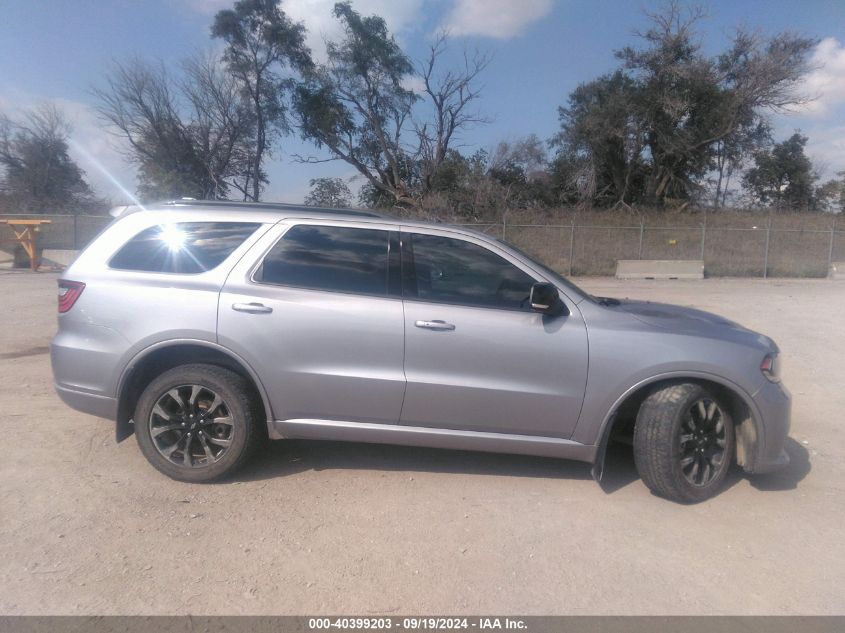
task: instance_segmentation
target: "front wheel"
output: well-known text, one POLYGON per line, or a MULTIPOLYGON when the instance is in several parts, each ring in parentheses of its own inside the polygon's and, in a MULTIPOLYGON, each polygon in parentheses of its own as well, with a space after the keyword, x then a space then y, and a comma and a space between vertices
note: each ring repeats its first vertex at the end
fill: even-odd
POLYGON ((656 494, 678 502, 698 502, 712 497, 720 488, 732 462, 734 451, 734 430, 732 420, 727 410, 714 395, 701 385, 693 383, 680 383, 659 389, 646 398, 639 410, 634 431, 634 454, 637 470, 648 487, 656 494))
POLYGON ((196 364, 180 366, 165 372, 150 383, 139 398, 134 417, 136 438, 143 454, 156 469, 174 479, 189 482, 208 482, 230 475, 246 462, 261 440, 260 416, 255 413, 255 404, 248 396, 251 392, 245 380, 234 372, 212 365, 196 364))

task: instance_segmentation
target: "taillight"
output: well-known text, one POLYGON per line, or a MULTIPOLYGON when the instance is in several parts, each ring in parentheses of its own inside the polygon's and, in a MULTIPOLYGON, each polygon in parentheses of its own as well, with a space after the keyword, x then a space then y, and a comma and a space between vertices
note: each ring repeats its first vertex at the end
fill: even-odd
POLYGON ((81 282, 65 280, 58 280, 58 313, 66 313, 71 309, 85 288, 85 283, 81 282))
POLYGON ((766 378, 772 382, 779 382, 779 371, 777 359, 777 354, 767 354, 763 359, 760 366, 760 370, 766 378))

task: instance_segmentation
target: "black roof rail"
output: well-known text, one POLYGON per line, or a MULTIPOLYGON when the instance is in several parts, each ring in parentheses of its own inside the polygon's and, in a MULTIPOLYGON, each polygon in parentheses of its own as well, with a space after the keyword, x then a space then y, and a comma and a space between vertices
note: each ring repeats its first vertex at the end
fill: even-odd
POLYGON ((230 208, 235 207, 246 209, 269 210, 284 210, 311 213, 319 213, 347 215, 366 217, 386 217, 385 215, 374 211, 365 210, 309 206, 302 204, 279 203, 269 202, 253 202, 218 200, 202 200, 186 198, 163 201, 160 206, 183 206, 222 207, 230 208))

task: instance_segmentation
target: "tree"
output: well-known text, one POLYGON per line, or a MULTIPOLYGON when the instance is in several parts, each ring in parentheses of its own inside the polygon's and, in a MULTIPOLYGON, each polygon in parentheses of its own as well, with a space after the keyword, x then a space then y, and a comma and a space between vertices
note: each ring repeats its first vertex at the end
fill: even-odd
POLYGON ((500 208, 511 208, 547 206, 553 202, 550 186, 550 178, 547 168, 548 160, 545 145, 536 135, 532 134, 514 141, 503 141, 498 143, 490 157, 487 174, 501 189, 500 208))
POLYGON ((450 148, 431 182, 431 190, 424 203, 433 210, 433 215, 440 215, 444 210, 453 216, 463 219, 477 219, 493 211, 501 212, 501 208, 493 209, 500 188, 489 176, 489 153, 481 148, 468 157, 455 150, 450 148))
POLYGON ((627 203, 642 198, 643 152, 646 143, 644 123, 632 106, 639 97, 639 89, 634 81, 620 70, 579 86, 569 97, 569 106, 558 108, 562 131, 551 141, 563 155, 568 155, 570 164, 579 157, 583 159, 580 177, 583 194, 593 201, 610 205, 620 202, 627 203))
POLYGON ((252 153, 255 141, 257 123, 253 112, 240 90, 239 84, 233 76, 222 69, 218 58, 213 55, 196 55, 183 63, 184 77, 180 85, 182 93, 190 105, 191 120, 188 126, 188 133, 200 161, 204 165, 212 193, 209 197, 228 197, 232 189, 236 190, 241 198, 248 199, 252 180, 252 153))
POLYGON ((725 206, 730 189, 731 180, 735 172, 739 171, 755 153, 762 150, 767 145, 771 143, 771 128, 765 120, 756 120, 752 118, 740 126, 731 134, 715 143, 711 151, 711 163, 710 168, 715 172, 713 198, 713 208, 718 209, 725 206))
POLYGON ((441 31, 430 48, 428 58, 416 71, 422 79, 431 115, 428 121, 415 121, 418 160, 421 166, 421 176, 424 195, 431 191, 434 178, 446 158, 456 136, 463 129, 479 123, 488 123, 489 119, 470 109, 471 104, 480 97, 480 89, 475 85, 477 77, 488 66, 490 58, 486 55, 476 53, 471 59, 464 51, 462 70, 449 69, 439 74, 438 61, 447 48, 447 34, 441 31))
POLYGON ((738 131, 757 128, 770 112, 783 110, 807 100, 796 91, 809 68, 808 55, 816 41, 785 33, 767 40, 741 29, 735 34, 727 51, 713 58, 703 55, 695 28, 702 15, 699 10, 683 16, 679 3, 673 2, 661 13, 647 14, 652 25, 642 35, 643 47, 627 47, 615 53, 622 67, 616 72, 583 85, 571 95, 569 107, 561 110, 562 133, 556 138, 563 150, 589 157, 596 186, 594 196, 608 200, 663 204, 673 201, 686 201, 701 188, 701 183, 712 167, 719 144, 736 146, 738 131), (631 188, 642 177, 642 190, 631 188))
POLYGON ((813 170, 811 161, 804 152, 808 138, 797 132, 788 139, 780 143, 776 143, 771 149, 757 152, 754 156, 754 166, 747 171, 743 179, 744 185, 761 203, 773 205, 775 209, 808 210, 814 205, 814 184, 818 176, 813 170))
POLYGON ((23 122, 16 123, 4 115, 0 115, 0 189, 9 204, 14 205, 16 212, 57 213, 76 212, 93 202, 93 193, 84 178, 84 173, 69 155, 68 141, 71 129, 64 115, 55 105, 45 104, 26 113, 23 122))
POLYGON ((309 183, 311 190, 305 198, 304 203, 309 206, 339 208, 343 208, 351 206, 351 191, 342 178, 331 178, 325 177, 323 178, 311 179, 309 183))
MULTIPOLYGON (((368 186, 396 204, 417 207, 432 188, 433 181, 459 131, 482 118, 467 109, 479 94, 473 83, 486 64, 483 58, 465 59, 465 68, 439 74, 439 61, 445 46, 445 37, 440 35, 431 49, 427 62, 418 70, 389 33, 385 21, 377 16, 364 17, 352 9, 349 1, 334 5, 334 14, 344 27, 341 41, 327 43, 327 62, 318 68, 310 80, 298 88, 294 103, 303 137, 329 150, 332 159, 345 160, 366 178, 368 186), (414 120, 415 106, 431 106, 430 119, 414 120), (421 77, 424 89, 421 97, 407 87, 410 79, 421 77)), ((319 162, 314 158, 303 158, 307 162, 319 162)))
POLYGON ((290 130, 285 97, 295 84, 291 72, 310 72, 313 65, 309 50, 305 45, 305 27, 301 24, 295 23, 285 14, 277 0, 239 0, 232 9, 222 10, 216 14, 211 31, 213 37, 222 39, 227 45, 223 57, 228 69, 248 98, 255 124, 254 144, 251 150, 243 193, 256 202, 260 197, 262 184, 267 180, 262 165, 279 134, 287 134, 290 130))
POLYGON ((817 205, 821 210, 836 213, 842 213, 845 209, 845 170, 837 173, 838 178, 829 180, 817 188, 815 195, 817 205))
POLYGON ((102 120, 127 141, 126 153, 139 169, 139 194, 144 198, 189 197, 214 199, 227 197, 231 188, 243 189, 243 173, 254 142, 254 120, 235 80, 221 70, 218 60, 213 57, 196 57, 184 63, 181 81, 173 80, 162 63, 148 63, 137 60, 117 65, 106 79, 106 87, 92 90, 99 101, 97 110, 102 120))

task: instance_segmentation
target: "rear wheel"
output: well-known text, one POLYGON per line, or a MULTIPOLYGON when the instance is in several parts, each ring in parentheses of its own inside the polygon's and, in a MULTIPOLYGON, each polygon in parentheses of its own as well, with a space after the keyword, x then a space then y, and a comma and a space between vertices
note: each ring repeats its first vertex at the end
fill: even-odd
POLYGON ((139 399, 134 416, 136 437, 142 453, 155 468, 174 479, 191 482, 208 482, 230 475, 246 462, 261 441, 260 415, 255 412, 255 403, 248 397, 251 391, 247 382, 238 374, 213 365, 196 364, 177 367, 164 373, 149 384, 139 399))
POLYGON ((734 432, 733 423, 727 410, 714 395, 701 385, 692 382, 667 386, 654 392, 641 405, 635 425, 634 440, 634 456, 638 472, 648 487, 658 495, 680 502, 696 502, 705 500, 718 492, 730 467, 734 452, 734 432))

